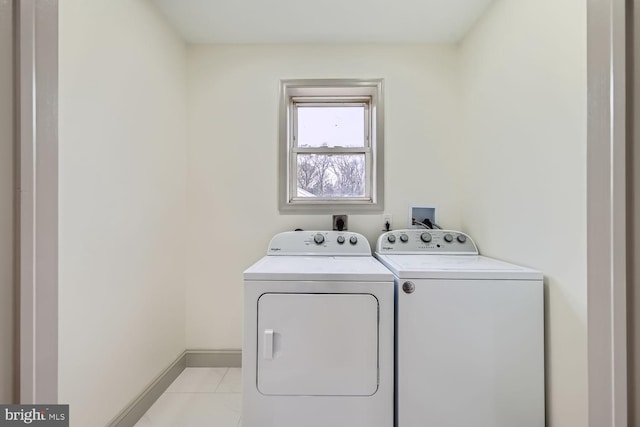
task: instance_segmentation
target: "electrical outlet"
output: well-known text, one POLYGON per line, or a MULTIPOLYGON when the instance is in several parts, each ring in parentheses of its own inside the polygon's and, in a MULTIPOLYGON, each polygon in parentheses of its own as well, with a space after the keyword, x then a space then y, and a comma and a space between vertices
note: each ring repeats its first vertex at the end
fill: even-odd
POLYGON ((333 230, 341 231, 345 231, 348 230, 348 216, 346 215, 333 215, 333 230))
POLYGON ((390 213, 384 213, 383 216, 383 222, 382 220, 383 227, 383 231, 387 231, 392 229, 392 214, 390 213), (387 225, 388 223, 388 227, 387 225))

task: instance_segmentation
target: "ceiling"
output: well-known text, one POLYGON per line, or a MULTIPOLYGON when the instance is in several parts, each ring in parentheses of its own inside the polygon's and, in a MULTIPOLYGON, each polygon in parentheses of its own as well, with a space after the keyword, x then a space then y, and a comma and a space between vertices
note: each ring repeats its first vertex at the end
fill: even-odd
POLYGON ((455 43, 461 40, 492 0, 326 0, 322 1, 302 0, 150 0, 158 6, 188 42, 193 43, 455 43))

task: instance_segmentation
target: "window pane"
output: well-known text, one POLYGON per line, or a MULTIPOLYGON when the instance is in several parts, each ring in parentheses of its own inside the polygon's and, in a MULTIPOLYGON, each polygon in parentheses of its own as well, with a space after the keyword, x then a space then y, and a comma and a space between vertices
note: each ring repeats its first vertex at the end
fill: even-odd
POLYGON ((365 197, 365 154, 331 155, 298 154, 297 159, 297 197, 322 197, 326 198, 343 197, 365 197))
POLYGON ((302 147, 364 147, 365 138, 364 131, 364 124, 365 110, 363 106, 329 107, 315 107, 298 106, 297 110, 298 116, 298 137, 297 146, 302 147))

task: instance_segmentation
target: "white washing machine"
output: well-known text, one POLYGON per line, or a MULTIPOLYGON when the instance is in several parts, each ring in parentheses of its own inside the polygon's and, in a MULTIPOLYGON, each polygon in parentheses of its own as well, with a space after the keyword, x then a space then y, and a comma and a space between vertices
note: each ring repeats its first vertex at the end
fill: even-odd
POLYGON ((414 229, 386 232, 377 240, 376 257, 395 274, 396 292, 396 427, 543 427, 545 423, 544 390, 544 326, 543 275, 539 272, 479 255, 476 245, 469 236, 458 231, 414 229))
POLYGON ((372 256, 370 246, 365 237, 357 233, 328 231, 297 231, 278 234, 270 242, 267 255, 244 272, 244 335, 242 359, 243 389, 243 427, 393 427, 393 322, 394 294, 393 275, 372 256))

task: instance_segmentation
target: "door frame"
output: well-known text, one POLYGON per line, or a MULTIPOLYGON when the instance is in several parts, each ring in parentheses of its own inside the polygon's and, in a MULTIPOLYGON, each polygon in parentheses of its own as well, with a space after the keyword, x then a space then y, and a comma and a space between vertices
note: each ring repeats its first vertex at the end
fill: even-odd
MULTIPOLYGON (((587 316, 589 400, 589 425, 595 427, 621 427, 627 425, 626 308, 626 223, 625 176, 626 152, 625 40, 626 0, 587 0, 588 105, 587 152, 587 316)), ((20 401, 25 402, 57 402, 58 306, 58 228, 58 143, 57 139, 58 71, 58 0, 23 0, 15 2, 18 10, 18 100, 18 138, 20 191, 19 211, 20 373, 20 401)))
POLYGON ((18 190, 17 204, 18 212, 17 266, 19 303, 19 402, 23 404, 53 404, 58 402, 58 0, 14 0, 16 39, 16 138, 18 190))
POLYGON ((640 60, 640 56, 634 53, 640 45, 640 1, 630 0, 627 21, 627 61, 627 94, 630 98, 627 104, 627 157, 627 185, 628 203, 627 207, 628 245, 628 285, 627 290, 628 328, 627 332, 628 338, 628 399, 629 417, 628 422, 632 427, 640 421, 640 374, 640 365, 638 361, 640 357, 640 317, 637 312, 640 305, 640 290, 638 284, 640 276, 640 196, 637 191, 640 187, 640 125, 640 60))
POLYGON ((627 325, 626 292, 627 280, 626 269, 626 86, 626 25, 627 5, 625 0, 588 0, 587 7, 588 126, 587 131, 587 231, 587 287, 588 409, 589 427, 622 427, 627 425, 627 325))

